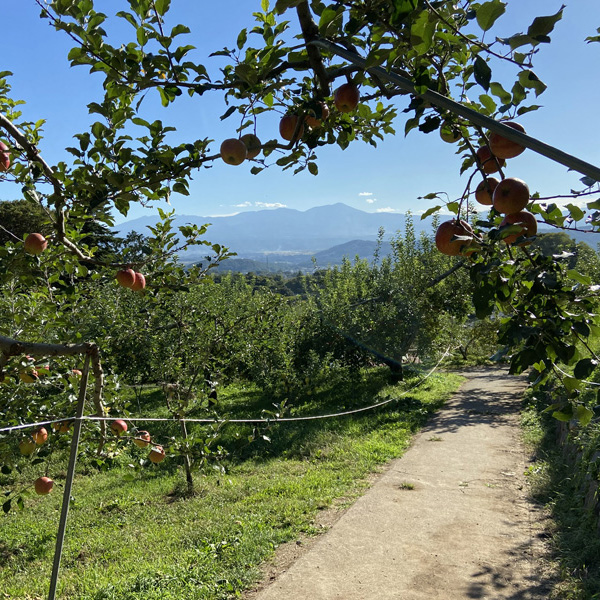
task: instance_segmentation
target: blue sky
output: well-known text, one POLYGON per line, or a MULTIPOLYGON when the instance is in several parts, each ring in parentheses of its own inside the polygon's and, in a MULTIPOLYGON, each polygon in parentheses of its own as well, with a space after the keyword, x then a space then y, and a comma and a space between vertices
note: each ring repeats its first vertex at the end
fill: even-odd
MULTIPOLYGON (((212 168, 195 173, 190 197, 173 196, 172 204, 178 213, 211 216, 279 206, 305 210, 313 206, 341 202, 366 211, 420 212, 430 207, 433 202, 416 199, 432 191, 447 191, 453 198, 461 194, 467 178, 459 175, 460 159, 454 153, 454 147, 441 141, 436 133, 426 135, 413 131, 406 139, 402 133, 387 139, 375 149, 359 142, 344 151, 332 146, 319 149, 319 177, 304 172, 296 176, 273 167, 253 177, 249 162, 235 168, 217 161, 212 168)), ((13 97, 27 101, 22 110, 28 120, 46 119, 43 153, 50 163, 69 159, 63 148, 72 144, 72 135, 85 129, 91 121, 85 105, 99 98, 100 77, 89 75, 85 67, 70 68, 66 57, 71 41, 39 18, 39 8, 33 0, 4 1, 1 9, 3 26, 0 70, 12 71, 13 97)), ((596 0, 574 0, 567 6, 563 20, 557 24, 551 45, 542 45, 535 61, 535 71, 549 88, 537 101, 544 108, 519 118, 529 134, 592 163, 600 165, 600 124, 598 67, 600 63, 600 44, 586 44, 584 40, 600 27, 600 3, 596 0)), ((193 0, 172 0, 172 14, 168 20, 169 27, 183 21, 193 31, 186 41, 199 47, 193 56, 208 66, 219 59, 207 59, 208 53, 226 46, 233 47, 240 29, 253 26, 252 11, 259 10, 260 0, 221 0, 217 3, 193 0)), ((155 117, 175 124, 183 136, 215 138, 215 150, 222 138, 234 136, 235 120, 218 120, 225 109, 222 97, 217 93, 179 102, 165 110, 153 99, 145 104, 155 117)), ((566 168, 528 151, 510 163, 506 174, 527 180, 531 188, 545 196, 579 187, 579 174, 568 173, 566 168)), ((502 36, 524 31, 535 16, 555 13, 562 6, 560 0, 508 0, 508 11, 497 23, 496 33, 502 36)), ((263 139, 277 137, 277 118, 267 115, 259 120, 258 135, 263 139)), ((19 197, 19 189, 5 182, 0 189, 0 200, 19 197)), ((504 69, 492 78, 512 84, 513 71, 504 69)), ((96 5, 106 12, 126 2, 103 0, 96 5)), ((130 212, 129 219, 151 213, 137 207, 130 212)), ((396 124, 398 132, 404 131, 401 118, 396 124)), ((399 99, 399 112, 405 107, 399 99)))

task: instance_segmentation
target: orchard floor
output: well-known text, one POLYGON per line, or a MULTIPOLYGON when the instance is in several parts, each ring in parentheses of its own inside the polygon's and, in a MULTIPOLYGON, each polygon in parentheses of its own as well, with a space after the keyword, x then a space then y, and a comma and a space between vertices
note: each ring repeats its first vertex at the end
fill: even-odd
POLYGON ((265 567, 265 580, 245 596, 246 600, 442 600, 474 599, 489 600, 540 600, 549 598, 550 584, 541 559, 544 552, 544 512, 528 500, 524 472, 528 465, 528 455, 520 440, 519 414, 520 402, 526 384, 523 379, 510 376, 503 370, 486 368, 465 372, 467 380, 456 395, 423 429, 403 457, 394 461, 374 481, 368 492, 346 511, 331 511, 323 516, 324 526, 332 525, 325 534, 312 540, 300 540, 281 548, 273 562, 265 567))

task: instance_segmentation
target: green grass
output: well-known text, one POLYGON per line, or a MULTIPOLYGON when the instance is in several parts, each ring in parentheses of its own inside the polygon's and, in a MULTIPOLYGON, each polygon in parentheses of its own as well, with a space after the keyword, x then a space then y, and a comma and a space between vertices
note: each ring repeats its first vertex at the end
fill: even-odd
MULTIPOLYGON (((527 472, 533 499, 546 506, 550 519, 547 529, 550 535, 549 543, 552 554, 551 561, 556 581, 551 598, 558 600, 600 600, 600 540, 597 517, 584 508, 584 498, 587 487, 585 483, 585 460, 600 448, 600 427, 596 424, 591 425, 575 435, 572 441, 583 453, 584 464, 575 461, 556 442, 557 421, 547 414, 539 414, 544 406, 543 402, 530 397, 528 404, 523 412, 522 422, 525 440, 534 451, 536 459, 527 472)), ((543 394, 537 393, 540 400, 543 394)))
MULTIPOLYGON (((395 399, 384 408, 351 417, 272 426, 268 432, 271 442, 261 439, 249 445, 250 428, 228 425, 220 442, 230 454, 225 475, 211 469, 196 474, 196 495, 183 498, 183 476, 174 459, 133 471, 125 465, 142 455, 138 448, 118 460, 124 465, 103 473, 81 468, 75 481, 60 580, 58 598, 76 600, 198 600, 236 597, 259 577, 259 567, 281 543, 316 533, 315 517, 319 509, 352 501, 366 488, 367 476, 387 461, 402 454, 416 431, 457 387, 461 379, 455 375, 434 375, 407 396, 401 397, 402 390, 417 381, 414 377, 405 384, 388 385, 387 372, 374 370, 360 380, 318 391, 300 406, 292 407, 292 414, 312 414, 356 407, 387 398, 395 399)), ((47 498, 27 497, 25 510, 0 517, 0 599, 31 600, 46 598, 62 496, 62 478, 54 477, 59 487, 47 498)), ((231 417, 255 415, 273 403, 251 387, 231 387, 220 396, 221 410, 231 417)), ((144 400, 144 410, 162 414, 157 394, 150 393, 144 400)), ((153 435, 172 435, 168 422, 158 430, 153 423, 153 435)))

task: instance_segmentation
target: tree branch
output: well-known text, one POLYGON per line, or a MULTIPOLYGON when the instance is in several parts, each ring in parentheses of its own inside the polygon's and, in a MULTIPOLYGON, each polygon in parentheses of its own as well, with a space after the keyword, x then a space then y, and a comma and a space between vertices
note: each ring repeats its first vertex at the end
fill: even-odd
POLYGON ((315 46, 309 43, 319 37, 318 27, 313 19, 308 2, 308 0, 302 0, 296 7, 297 14, 300 24, 305 42, 310 64, 319 82, 322 96, 327 97, 331 94, 329 80, 319 49, 315 46))
POLYGON ((63 190, 61 182, 57 179, 52 168, 46 162, 39 153, 38 149, 32 144, 29 141, 23 133, 7 118, 0 113, 0 126, 12 136, 25 152, 30 161, 40 165, 44 174, 52 186, 56 195, 62 198, 63 194, 63 190))

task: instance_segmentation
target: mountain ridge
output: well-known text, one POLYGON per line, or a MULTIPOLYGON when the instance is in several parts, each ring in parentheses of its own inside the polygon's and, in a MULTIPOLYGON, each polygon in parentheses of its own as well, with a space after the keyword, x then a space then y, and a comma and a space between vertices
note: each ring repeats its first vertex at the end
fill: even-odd
MULTIPOLYGON (((271 253, 294 252, 305 254, 314 254, 354 240, 376 241, 382 227, 388 239, 399 230, 404 231, 407 219, 407 214, 386 212, 370 213, 341 203, 311 207, 305 211, 287 208, 268 209, 241 212, 230 216, 207 217, 192 215, 175 215, 174 228, 189 224, 204 225, 210 223, 206 237, 211 241, 228 247, 240 256, 249 257, 271 253)), ((144 234, 146 227, 156 225, 159 217, 141 217, 121 224, 114 228, 118 235, 124 236, 132 230, 144 234)), ((421 221, 413 217, 413 224, 417 233, 430 227, 431 218, 421 221)), ((185 257, 188 262, 195 253, 193 249, 186 253, 185 257)))

